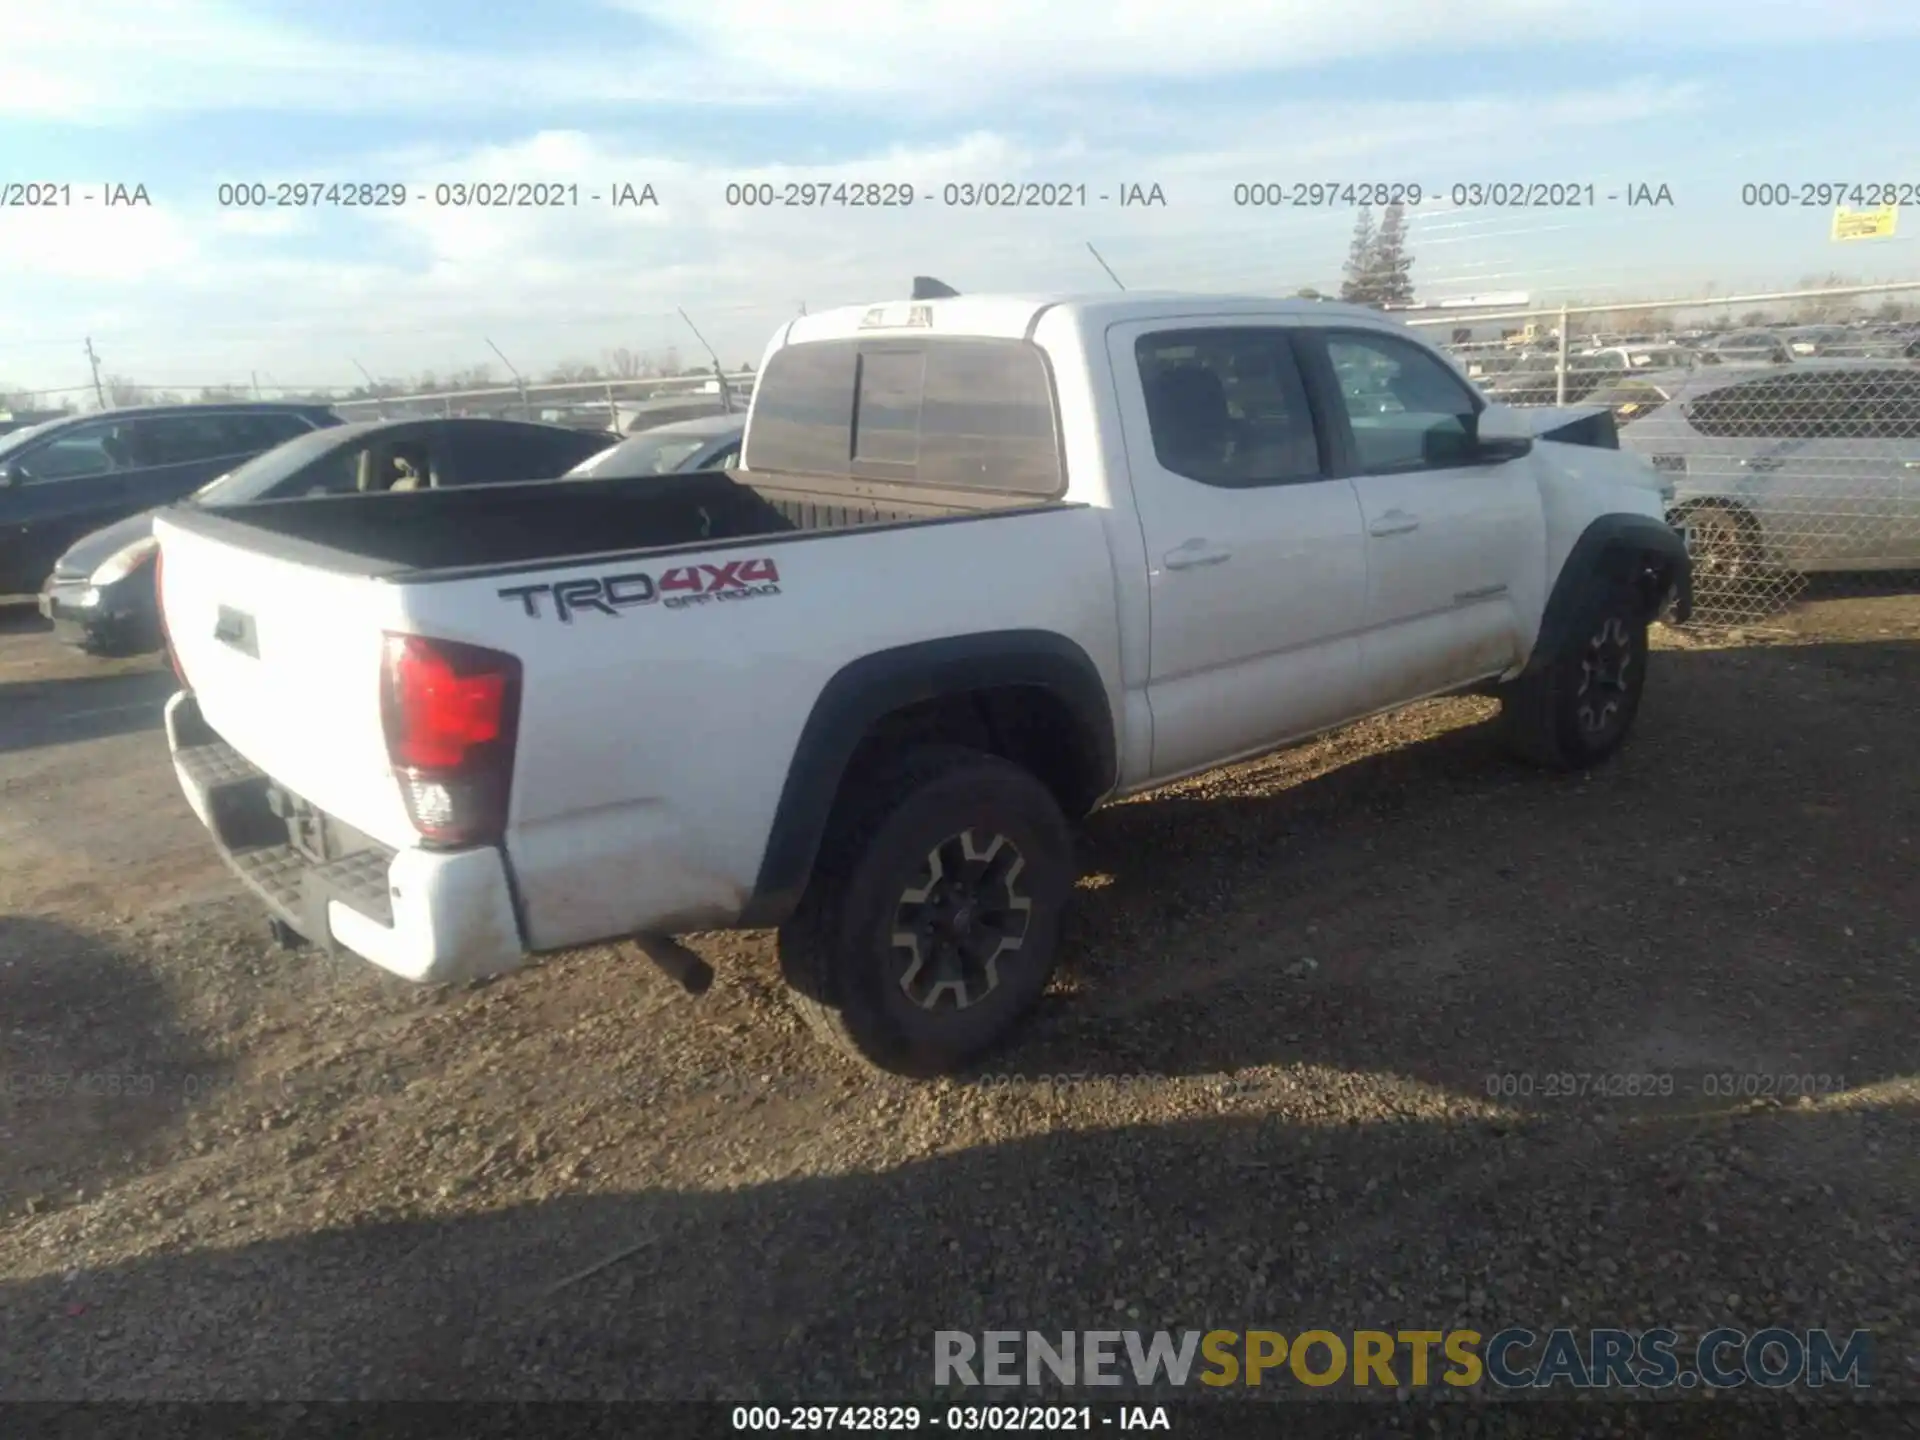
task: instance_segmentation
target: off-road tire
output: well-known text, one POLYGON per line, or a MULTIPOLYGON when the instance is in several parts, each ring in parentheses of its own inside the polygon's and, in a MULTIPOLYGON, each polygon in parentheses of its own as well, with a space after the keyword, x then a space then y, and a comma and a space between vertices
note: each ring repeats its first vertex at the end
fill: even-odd
POLYGON ((923 1078, 960 1070, 1010 1038, 1045 990, 1055 968, 1060 918, 1075 881, 1071 831, 1053 794, 1034 775, 1000 758, 956 745, 927 745, 887 758, 851 777, 830 820, 806 895, 778 935, 782 969, 799 1011, 819 1037, 869 1067, 923 1078), (957 992, 938 982, 932 943, 895 943, 936 906, 907 898, 978 870, 988 899, 969 916, 993 912, 997 923, 972 931, 972 944, 989 947, 1017 926, 1017 949, 1002 951, 979 979, 957 992))
POLYGON ((1544 768, 1559 770, 1590 769, 1608 760, 1631 734, 1644 690, 1649 652, 1647 604, 1631 584, 1597 581, 1589 599, 1574 616, 1563 647, 1539 668, 1502 688, 1500 724, 1505 747, 1518 758, 1544 768), (1626 663, 1616 672, 1613 665, 1621 658, 1626 663))

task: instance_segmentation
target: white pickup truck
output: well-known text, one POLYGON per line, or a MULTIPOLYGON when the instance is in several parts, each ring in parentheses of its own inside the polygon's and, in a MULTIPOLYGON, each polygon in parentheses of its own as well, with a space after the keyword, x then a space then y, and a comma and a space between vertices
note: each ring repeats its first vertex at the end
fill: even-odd
POLYGON ((289 942, 341 947, 419 983, 474 979, 516 967, 534 953, 627 936, 697 989, 708 979, 673 937, 711 929, 778 926, 783 968, 813 1026, 869 1064, 921 1075, 961 1068, 1004 1037, 1047 986, 1075 873, 1070 824, 1100 804, 1428 696, 1497 693, 1515 749, 1554 767, 1594 766, 1623 743, 1643 693, 1649 621, 1691 594, 1687 553, 1664 519, 1660 474, 1615 446, 1540 438, 1570 415, 1490 407, 1452 362, 1407 328, 1369 309, 1319 302, 1131 293, 1079 299, 970 296, 821 312, 786 325, 764 354, 739 470, 270 502, 159 518, 163 612, 181 688, 165 711, 169 743, 188 801, 289 942))

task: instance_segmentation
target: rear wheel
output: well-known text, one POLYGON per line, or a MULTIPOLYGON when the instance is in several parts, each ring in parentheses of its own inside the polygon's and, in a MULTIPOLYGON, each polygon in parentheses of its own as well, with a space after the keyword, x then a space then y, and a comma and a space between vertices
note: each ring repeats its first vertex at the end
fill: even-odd
POLYGON ((903 1075, 934 1075, 959 1069, 1005 1040, 1032 1009, 1054 971, 1060 915, 1072 890, 1074 871, 1069 827, 1053 795, 1033 775, 995 756, 943 744, 918 748, 872 769, 842 800, 823 843, 821 859, 800 908, 779 933, 782 964, 798 1006, 818 1035, 867 1064, 903 1075))
POLYGON ((1538 671, 1523 677, 1502 690, 1502 728, 1509 750, 1527 761, 1554 769, 1590 768, 1605 761, 1625 743, 1634 724, 1644 688, 1649 654, 1646 606, 1634 588, 1625 584, 1603 584, 1576 618, 1567 644, 1538 671))

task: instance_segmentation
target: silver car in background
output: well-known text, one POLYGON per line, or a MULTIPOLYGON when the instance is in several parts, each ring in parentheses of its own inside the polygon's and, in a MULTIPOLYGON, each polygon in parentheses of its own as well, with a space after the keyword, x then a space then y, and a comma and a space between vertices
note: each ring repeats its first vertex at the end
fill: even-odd
POLYGON ((743 413, 717 414, 655 426, 630 437, 575 466, 566 477, 612 478, 736 467, 739 460, 747 415, 743 413))

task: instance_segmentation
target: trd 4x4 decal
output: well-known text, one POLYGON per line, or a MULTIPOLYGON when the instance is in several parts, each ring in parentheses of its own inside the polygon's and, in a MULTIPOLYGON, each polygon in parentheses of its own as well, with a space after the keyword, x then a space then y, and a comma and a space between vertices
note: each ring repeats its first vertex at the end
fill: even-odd
POLYGON ((590 612, 617 617, 628 609, 659 604, 674 609, 780 594, 778 569, 772 559, 760 558, 672 567, 658 574, 636 571, 603 576, 501 588, 497 593, 501 599, 517 601, 530 619, 552 618, 569 625, 577 613, 590 612), (550 610, 540 604, 543 596, 551 598, 550 610))

